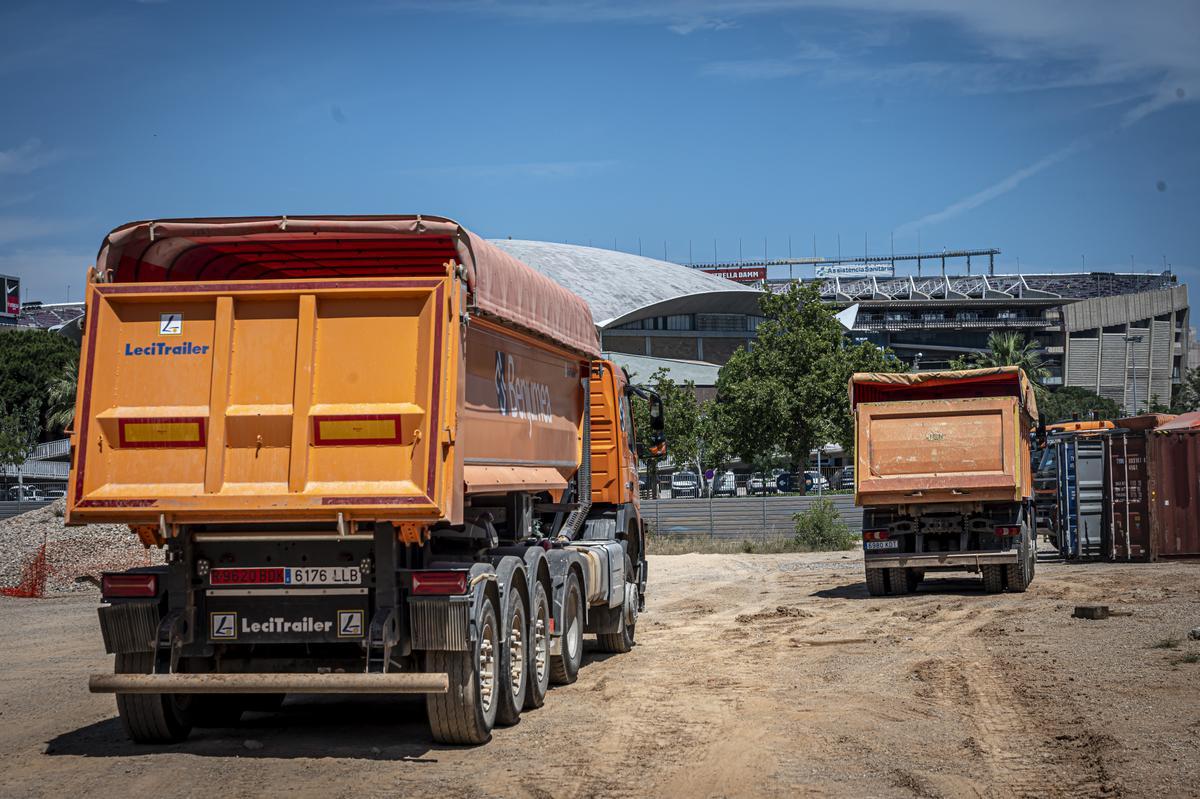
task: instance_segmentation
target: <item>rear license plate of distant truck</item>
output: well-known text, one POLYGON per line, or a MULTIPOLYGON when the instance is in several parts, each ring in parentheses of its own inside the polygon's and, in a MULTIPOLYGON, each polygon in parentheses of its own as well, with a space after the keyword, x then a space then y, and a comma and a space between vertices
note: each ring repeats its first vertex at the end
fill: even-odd
POLYGON ((214 586, 260 585, 301 586, 350 585, 362 585, 362 574, 360 568, 356 567, 344 566, 340 567, 274 567, 222 568, 212 569, 209 582, 214 586))
POLYGON ((868 541, 864 542, 864 548, 868 550, 898 549, 899 542, 896 540, 884 540, 880 541, 868 541))

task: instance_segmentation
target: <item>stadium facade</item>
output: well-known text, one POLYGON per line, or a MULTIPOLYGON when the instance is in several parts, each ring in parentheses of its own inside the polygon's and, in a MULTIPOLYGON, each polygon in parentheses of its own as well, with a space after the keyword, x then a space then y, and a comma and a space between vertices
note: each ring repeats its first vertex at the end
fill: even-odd
MULTIPOLYGON (((892 350, 919 369, 943 368, 955 357, 984 350, 992 331, 1016 331, 1037 342, 1050 369, 1049 386, 1081 386, 1118 402, 1128 411, 1143 410, 1155 399, 1165 404, 1198 350, 1190 324, 1187 290, 1172 273, 1097 273, 989 274, 800 278, 817 289, 823 301, 848 313, 852 336, 892 350)), ((717 370, 738 348, 752 346, 760 320, 759 299, 763 290, 782 291, 790 280, 769 280, 748 286, 695 268, 618 251, 556 243, 504 239, 492 242, 583 297, 590 305, 605 351, 629 357, 627 366, 643 380, 660 367, 683 380, 694 380, 703 397, 711 396, 717 370)), ((16 326, 55 329, 77 339, 81 331, 82 303, 55 305, 24 302, 16 326)), ((943 253, 919 256, 944 265, 943 253)))

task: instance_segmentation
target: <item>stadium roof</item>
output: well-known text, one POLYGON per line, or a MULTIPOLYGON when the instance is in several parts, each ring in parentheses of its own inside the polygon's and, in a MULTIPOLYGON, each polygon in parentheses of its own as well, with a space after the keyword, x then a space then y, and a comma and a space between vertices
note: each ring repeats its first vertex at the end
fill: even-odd
POLYGON ((679 384, 691 381, 698 386, 716 386, 720 365, 701 361, 672 359, 635 355, 626 353, 605 351, 603 356, 625 368, 635 382, 646 382, 659 368, 666 369, 669 378, 679 384))
POLYGON ((597 326, 608 327, 637 316, 703 312, 758 313, 759 291, 698 270, 659 260, 617 251, 583 246, 523 240, 490 240, 494 245, 555 280, 588 301, 597 326))

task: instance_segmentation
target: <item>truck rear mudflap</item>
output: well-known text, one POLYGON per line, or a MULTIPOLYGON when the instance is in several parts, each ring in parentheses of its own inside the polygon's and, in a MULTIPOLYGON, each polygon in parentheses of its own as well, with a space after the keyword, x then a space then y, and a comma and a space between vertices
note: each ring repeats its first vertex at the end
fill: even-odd
POLYGON ((865 564, 867 568, 908 568, 921 569, 946 568, 963 568, 976 571, 982 565, 1004 565, 1018 563, 1020 553, 1014 548, 1006 551, 936 553, 908 554, 865 554, 865 564))

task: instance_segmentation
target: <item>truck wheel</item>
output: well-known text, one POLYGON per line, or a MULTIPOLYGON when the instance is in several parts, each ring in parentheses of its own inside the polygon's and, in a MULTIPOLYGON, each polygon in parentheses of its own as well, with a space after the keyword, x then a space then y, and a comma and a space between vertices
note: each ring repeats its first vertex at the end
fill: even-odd
POLYGON ((638 610, 637 582, 630 557, 625 555, 625 571, 624 600, 621 609, 620 627, 616 633, 603 633, 596 636, 601 651, 609 653, 627 653, 633 648, 635 641, 635 634, 638 610))
POLYGON ((893 595, 903 595, 909 593, 912 589, 909 584, 908 578, 907 574, 908 570, 904 568, 893 568, 888 570, 889 592, 893 595))
POLYGON ((577 678, 582 659, 583 645, 583 612, 582 593, 577 575, 571 572, 568 577, 564 595, 563 631, 561 638, 561 654, 551 657, 550 679, 552 684, 561 685, 573 683, 577 678))
POLYGON ((500 676, 497 687, 498 696, 497 723, 506 726, 516 724, 523 708, 527 689, 528 671, 528 621, 524 600, 518 591, 510 587, 507 593, 503 617, 507 643, 500 649, 500 676))
POLYGON ((484 599, 477 621, 479 636, 467 652, 427 651, 425 671, 448 674, 450 687, 446 694, 427 694, 427 710, 432 736, 438 743, 473 745, 487 743, 496 719, 498 702, 499 658, 500 637, 495 608, 491 600, 484 599))
MULTIPOLYGON (((187 738, 193 726, 191 709, 192 696, 184 694, 118 694, 115 699, 122 725, 130 739, 137 743, 152 744, 176 743, 187 738)), ((114 672, 118 674, 148 674, 152 672, 153 652, 116 653, 114 672)))
POLYGON ((980 567, 983 581, 984 589, 986 593, 999 593, 1003 591, 1005 574, 1005 566, 999 565, 983 565, 980 567))
POLYGON ((528 650, 529 650, 527 690, 524 700, 524 709, 528 710, 541 707, 544 703, 550 680, 550 606, 546 589, 542 582, 536 581, 534 587, 531 615, 531 630, 528 650))
POLYGON ((1007 587, 1011 591, 1017 593, 1024 593, 1033 579, 1033 563, 1036 559, 1036 545, 1033 544, 1026 528, 1022 533, 1020 559, 1016 564, 1010 564, 1006 566, 1007 587))
POLYGON ((919 570, 911 568, 904 569, 905 577, 905 581, 908 592, 915 592, 924 578, 924 573, 919 570))
POLYGON ((887 569, 877 569, 865 567, 865 581, 869 595, 874 596, 882 596, 888 593, 887 569))

